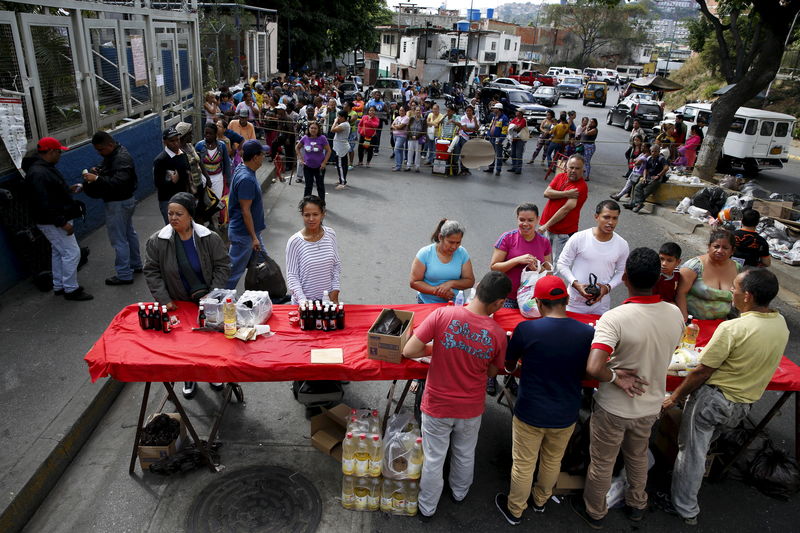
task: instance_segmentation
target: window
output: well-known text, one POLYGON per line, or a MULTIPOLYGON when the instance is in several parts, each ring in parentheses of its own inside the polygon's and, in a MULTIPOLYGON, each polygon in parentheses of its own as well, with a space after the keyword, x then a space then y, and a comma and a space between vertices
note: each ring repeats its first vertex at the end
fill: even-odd
POLYGON ((495 51, 497 46, 497 42, 496 41, 492 41, 490 50, 495 51))
POLYGON ((456 38, 451 38, 450 41, 450 47, 452 48, 456 48, 456 38))
POLYGON ((407 41, 403 41, 402 52, 405 53, 406 53, 407 47, 407 41))
POLYGON ((770 121, 764 121, 761 126, 760 135, 763 136, 771 136, 773 132, 774 128, 774 122, 770 121))
POLYGON ((757 131, 758 127, 758 121, 756 120, 749 120, 746 127, 745 132, 746 135, 755 135, 757 131))
POLYGON ((395 35, 385 34, 383 36, 383 43, 386 44, 391 45, 395 44, 395 35))
POLYGON ((432 46, 432 42, 431 40, 427 40, 427 48, 431 48, 432 46))
POLYGON ((514 45, 514 51, 517 51, 518 43, 515 42, 514 45))
POLYGON ((779 123, 777 123, 775 130, 775 137, 784 137, 788 134, 789 128, 789 123, 783 122, 779 123))
POLYGON ((510 39, 505 39, 504 46, 504 50, 510 50, 510 46, 511 42, 510 39))
POLYGON ((735 118, 731 124, 729 128, 729 133, 742 133, 744 129, 745 124, 745 120, 741 118, 735 118))

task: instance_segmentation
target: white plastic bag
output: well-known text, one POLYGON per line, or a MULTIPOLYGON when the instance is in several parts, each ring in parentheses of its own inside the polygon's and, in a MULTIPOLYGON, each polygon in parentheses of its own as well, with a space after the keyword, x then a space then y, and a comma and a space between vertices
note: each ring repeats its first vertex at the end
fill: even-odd
POLYGON ((691 198, 687 197, 684 197, 682 201, 677 205, 676 212, 679 213, 686 213, 688 209, 691 205, 691 198))
POLYGON ((408 470, 412 451, 417 438, 421 436, 420 429, 412 413, 401 412, 390 417, 384 437, 384 450, 382 466, 382 476, 389 479, 406 479, 410 477, 408 470))
POLYGON ((539 318, 541 314, 534 299, 534 290, 536 282, 541 278, 552 273, 552 264, 538 262, 537 266, 535 270, 531 270, 527 265, 520 275, 520 285, 517 294, 517 301, 521 314, 526 318, 539 318))

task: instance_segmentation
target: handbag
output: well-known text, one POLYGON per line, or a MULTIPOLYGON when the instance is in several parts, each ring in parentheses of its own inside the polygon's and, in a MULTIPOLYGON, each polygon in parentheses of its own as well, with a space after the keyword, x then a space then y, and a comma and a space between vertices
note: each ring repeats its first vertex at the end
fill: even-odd
POLYGON ((287 292, 287 288, 285 280, 279 265, 263 251, 252 254, 249 262, 245 279, 245 290, 269 291, 270 299, 281 299, 285 297, 287 292))
POLYGON ((221 203, 219 198, 210 186, 207 185, 199 190, 196 196, 198 201, 195 214, 194 219, 200 223, 208 222, 214 214, 223 209, 224 206, 221 203))
POLYGON ((535 286, 538 280, 547 275, 552 274, 552 264, 539 261, 537 268, 533 271, 527 265, 520 274, 520 284, 517 293, 517 301, 521 315, 526 318, 539 318, 541 315, 533 295, 535 286), (545 265, 550 266, 547 269, 545 265))

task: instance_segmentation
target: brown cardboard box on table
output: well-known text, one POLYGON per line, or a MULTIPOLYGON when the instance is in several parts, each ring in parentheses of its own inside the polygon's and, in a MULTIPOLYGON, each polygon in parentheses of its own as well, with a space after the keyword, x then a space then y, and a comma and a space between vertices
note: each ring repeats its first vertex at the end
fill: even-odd
MULTIPOLYGON (((166 457, 170 457, 182 448, 187 436, 185 424, 180 414, 176 413, 165 413, 171 418, 178 420, 180 423, 179 436, 168 445, 164 446, 138 446, 138 453, 140 464, 143 471, 147 471, 150 465, 157 462, 166 457)), ((153 419, 162 413, 154 413, 149 416, 145 425, 149 424, 153 419)))
POLYGON ((761 216, 784 219, 790 219, 789 215, 793 206, 792 201, 773 201, 769 200, 755 199, 753 202, 752 208, 758 211, 761 216))
POLYGON ((342 448, 341 444, 344 437, 347 425, 347 421, 352 409, 343 402, 330 409, 323 409, 322 413, 311 418, 310 425, 310 430, 312 443, 315 448, 341 462, 342 454, 342 448))
POLYGON ((380 322, 389 309, 384 309, 376 319, 368 332, 368 358, 395 363, 402 363, 402 351, 405 345, 411 337, 414 313, 406 311, 393 310, 400 321, 407 322, 405 327, 399 336, 393 336, 374 333, 373 330, 378 322, 380 322))

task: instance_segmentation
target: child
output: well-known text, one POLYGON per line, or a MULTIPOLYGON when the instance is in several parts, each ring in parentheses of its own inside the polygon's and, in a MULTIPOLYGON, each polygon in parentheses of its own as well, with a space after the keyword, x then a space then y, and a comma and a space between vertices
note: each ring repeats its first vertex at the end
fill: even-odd
POLYGON ((655 290, 661 297, 662 301, 674 303, 677 290, 681 277, 679 267, 682 251, 679 245, 673 242, 667 242, 662 245, 659 250, 659 255, 661 263, 661 274, 656 286, 655 290))
POLYGON ((643 175, 646 163, 650 150, 650 143, 643 143, 639 154, 635 159, 632 164, 629 175, 624 187, 616 194, 609 195, 611 198, 618 201, 623 197, 628 196, 632 194, 633 188, 643 175))
POLYGON ((761 267, 766 267, 771 265, 771 257, 769 253, 769 246, 766 240, 756 232, 756 227, 760 220, 760 213, 754 209, 745 209, 742 213, 742 224, 741 229, 735 231, 734 235, 736 244, 733 255, 733 259, 743 263, 744 266, 761 267))

